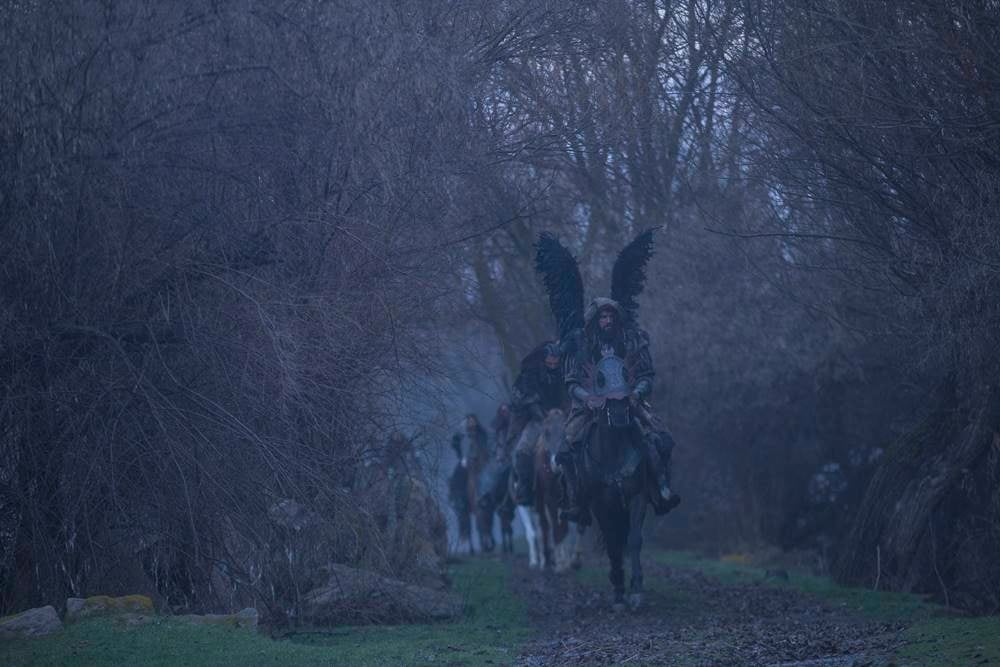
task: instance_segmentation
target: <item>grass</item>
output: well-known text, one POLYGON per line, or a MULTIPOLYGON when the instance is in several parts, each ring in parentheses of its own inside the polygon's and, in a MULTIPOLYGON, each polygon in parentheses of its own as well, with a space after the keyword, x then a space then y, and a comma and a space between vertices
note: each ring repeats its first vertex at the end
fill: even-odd
POLYGON ((436 664, 459 665, 489 665, 508 664, 517 654, 517 647, 531 637, 525 606, 511 593, 509 565, 495 560, 479 559, 464 563, 454 571, 455 591, 466 599, 468 612, 460 622, 442 624, 391 626, 364 626, 344 628, 330 634, 301 634, 292 639, 292 643, 314 647, 336 647, 339 660, 348 665, 436 664))
POLYGON ((1000 617, 982 617, 978 618, 936 618, 919 622, 902 633, 904 644, 897 652, 897 662, 906 665, 917 665, 929 667, 951 667, 957 665, 1000 664, 1000 617))
POLYGON ((928 602, 917 594, 877 591, 865 588, 847 587, 836 584, 831 578, 787 570, 788 580, 767 576, 767 569, 752 564, 752 559, 740 556, 731 556, 716 560, 703 558, 690 552, 676 551, 653 551, 652 556, 659 562, 673 567, 699 570, 705 575, 731 585, 761 585, 791 588, 822 599, 831 604, 876 620, 899 621, 935 616, 943 612, 943 608, 928 602))
POLYGON ((196 625, 160 616, 151 623, 128 628, 113 617, 87 619, 67 626, 63 632, 48 637, 0 642, 0 664, 20 667, 60 665, 184 665, 192 667, 215 665, 278 665, 288 667, 311 665, 468 665, 500 665, 512 662, 520 644, 532 636, 524 607, 509 591, 509 565, 491 560, 476 560, 455 565, 451 573, 455 591, 466 599, 468 611, 461 619, 451 622, 418 625, 341 627, 330 632, 300 634, 279 642, 248 630, 196 625))

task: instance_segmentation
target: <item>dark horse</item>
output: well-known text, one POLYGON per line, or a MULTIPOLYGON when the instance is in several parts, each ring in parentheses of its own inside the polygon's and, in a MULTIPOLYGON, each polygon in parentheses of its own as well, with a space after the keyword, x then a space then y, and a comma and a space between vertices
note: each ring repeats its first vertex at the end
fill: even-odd
POLYGON ((458 530, 458 542, 455 551, 460 552, 464 544, 469 553, 474 552, 471 535, 471 530, 473 509, 469 500, 468 482, 469 472, 467 465, 461 454, 460 438, 456 436, 452 441, 452 447, 455 451, 458 458, 448 483, 448 499, 456 518, 458 530))
POLYGON ((509 479, 511 472, 510 464, 495 459, 486 465, 481 473, 478 487, 481 491, 476 508, 476 521, 482 547, 485 552, 492 552, 496 547, 493 532, 493 519, 495 513, 499 519, 501 536, 501 551, 504 555, 513 553, 513 522, 515 506, 508 492, 509 479))
POLYGON ((648 460, 643 454, 642 434, 633 414, 628 398, 608 396, 600 408, 596 420, 589 428, 582 453, 580 476, 581 490, 600 529, 610 562, 609 578, 614 590, 614 605, 619 609, 625 602, 624 558, 627 553, 631 561, 631 578, 629 588, 628 605, 635 610, 642 602, 643 576, 640 554, 642 546, 642 533, 651 482, 648 460))

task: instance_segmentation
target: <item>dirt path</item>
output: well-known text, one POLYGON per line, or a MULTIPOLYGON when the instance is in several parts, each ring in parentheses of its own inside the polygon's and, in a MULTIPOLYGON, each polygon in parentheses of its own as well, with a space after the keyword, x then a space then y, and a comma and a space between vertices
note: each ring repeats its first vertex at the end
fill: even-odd
POLYGON ((520 560, 513 565, 516 594, 526 600, 540 637, 526 647, 517 664, 526 666, 635 664, 650 665, 846 666, 875 664, 892 650, 901 625, 867 620, 837 609, 802 592, 755 583, 747 585, 724 584, 695 570, 674 568, 646 560, 646 591, 644 607, 637 612, 612 612, 603 563, 594 555, 590 560, 594 564, 575 574, 560 576, 532 571, 520 560))

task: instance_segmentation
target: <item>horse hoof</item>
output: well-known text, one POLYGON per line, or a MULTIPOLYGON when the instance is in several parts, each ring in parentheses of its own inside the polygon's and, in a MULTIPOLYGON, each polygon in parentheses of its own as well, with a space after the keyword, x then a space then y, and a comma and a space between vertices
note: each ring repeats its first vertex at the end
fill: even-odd
POLYGON ((639 609, 642 603, 642 593, 631 593, 628 598, 628 605, 631 610, 635 611, 639 609))
POLYGON ((617 601, 612 604, 612 611, 617 614, 617 613, 621 613, 625 611, 626 607, 625 602, 617 601))

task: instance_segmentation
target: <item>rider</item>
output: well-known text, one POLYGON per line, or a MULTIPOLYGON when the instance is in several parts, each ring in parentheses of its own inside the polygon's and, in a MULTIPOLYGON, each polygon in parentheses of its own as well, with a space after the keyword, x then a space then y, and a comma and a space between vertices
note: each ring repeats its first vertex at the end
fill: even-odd
POLYGON ((513 444, 515 485, 515 503, 524 504, 530 500, 534 458, 534 448, 542 421, 551 409, 566 409, 569 398, 563 376, 562 353, 558 343, 554 341, 546 341, 538 346, 522 360, 521 370, 512 390, 512 417, 507 436, 508 452, 513 444))
POLYGON ((507 447, 508 434, 510 430, 511 420, 510 407, 508 403, 502 402, 498 407, 491 425, 494 431, 495 455, 498 461, 509 463, 510 452, 507 447))
MULTIPOLYGON (((468 413, 465 419, 465 435, 468 440, 468 444, 466 454, 463 460, 468 472, 467 485, 467 494, 469 507, 475 507, 479 496, 478 491, 478 480, 480 473, 490 460, 491 456, 488 433, 474 413, 468 413)), ((460 452, 462 435, 457 433, 453 439, 453 449, 457 440, 460 452)))
POLYGON ((557 459, 563 466, 567 481, 567 500, 564 515, 572 521, 587 521, 577 472, 581 463, 582 444, 594 421, 604 400, 594 394, 595 365, 605 356, 615 355, 624 361, 631 390, 630 397, 648 457, 656 474, 658 495, 653 498, 656 514, 665 514, 680 501, 669 489, 669 450, 673 442, 652 413, 646 400, 650 395, 655 374, 649 350, 649 335, 636 325, 624 326, 622 309, 617 301, 607 298, 598 298, 593 300, 584 315, 584 327, 571 335, 573 353, 568 356, 565 366, 565 381, 573 402, 566 426, 563 447, 557 459))

